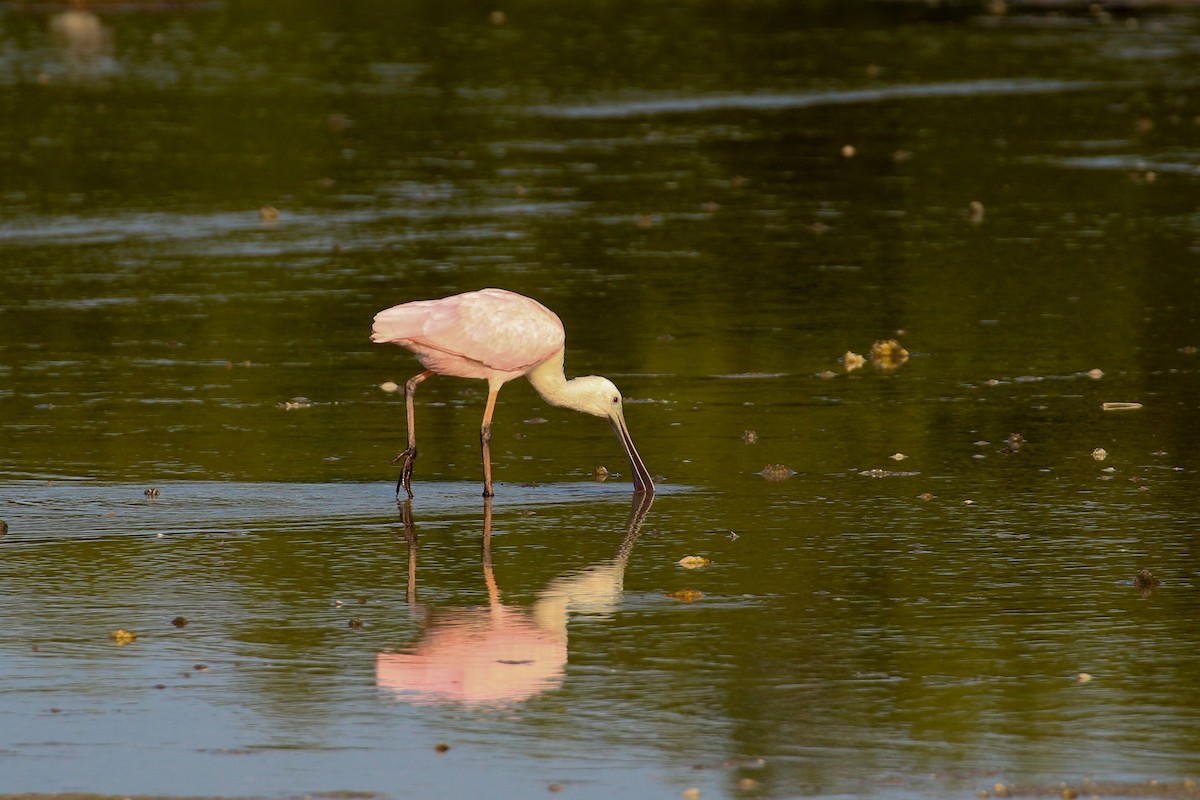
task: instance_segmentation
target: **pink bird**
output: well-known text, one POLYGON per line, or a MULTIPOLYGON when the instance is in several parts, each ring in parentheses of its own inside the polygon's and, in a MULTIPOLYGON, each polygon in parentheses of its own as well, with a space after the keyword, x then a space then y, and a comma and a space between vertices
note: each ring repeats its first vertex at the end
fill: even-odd
POLYGON ((376 343, 391 342, 413 351, 426 369, 405 384, 408 437, 408 447, 392 461, 403 462, 397 493, 402 485, 411 499, 411 476, 416 455, 414 397, 415 387, 434 374, 486 380, 490 388, 480 431, 483 461, 484 497, 493 497, 490 446, 491 422, 498 392, 505 383, 524 375, 547 403, 608 419, 622 443, 631 466, 635 493, 654 494, 654 484, 635 448, 623 416, 623 398, 613 383, 602 376, 586 376, 567 380, 564 373, 565 330, 559 317, 536 300, 506 290, 490 288, 433 300, 408 302, 382 311, 375 315, 371 340, 376 343))

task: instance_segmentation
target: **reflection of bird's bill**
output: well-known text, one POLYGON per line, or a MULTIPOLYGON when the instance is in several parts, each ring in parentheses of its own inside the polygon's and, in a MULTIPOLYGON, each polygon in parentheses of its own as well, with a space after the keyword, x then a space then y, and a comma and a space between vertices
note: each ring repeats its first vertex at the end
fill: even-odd
POLYGON ((614 414, 610 419, 611 424, 622 444, 630 462, 635 493, 644 493, 653 494, 654 486, 650 474, 637 452, 622 415, 614 414))

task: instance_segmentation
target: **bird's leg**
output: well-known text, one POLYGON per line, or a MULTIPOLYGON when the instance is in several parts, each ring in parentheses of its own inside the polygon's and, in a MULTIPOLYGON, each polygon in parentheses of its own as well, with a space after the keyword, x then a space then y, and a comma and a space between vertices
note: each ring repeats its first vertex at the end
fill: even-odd
POLYGON ((487 498, 494 496, 492 485, 492 477, 490 453, 491 423, 499 387, 489 387, 489 393, 480 432, 484 477, 484 489, 483 496, 487 498))
POLYGON ((411 476, 417 452, 415 437, 415 419, 414 396, 416 388, 420 383, 435 374, 432 370, 427 370, 409 379, 405 385, 405 395, 407 422, 408 444, 407 449, 398 455, 392 460, 393 464, 403 461, 402 470, 397 482, 396 493, 398 497, 402 486, 405 490, 409 499, 413 497, 411 489, 411 476))

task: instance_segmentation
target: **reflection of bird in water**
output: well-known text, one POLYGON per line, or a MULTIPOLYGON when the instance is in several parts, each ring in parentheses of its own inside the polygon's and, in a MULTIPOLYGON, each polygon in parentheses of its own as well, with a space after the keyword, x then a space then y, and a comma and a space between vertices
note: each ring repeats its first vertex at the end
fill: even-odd
POLYGON ((375 315, 371 341, 396 343, 414 352, 427 370, 411 378, 405 386, 409 446, 394 460, 403 462, 397 493, 402 485, 411 499, 410 481, 416 454, 413 395, 418 384, 435 374, 487 380, 490 388, 480 432, 483 457, 484 497, 493 496, 490 451, 491 421, 498 392, 503 384, 524 375, 546 402, 608 419, 621 441, 631 465, 635 493, 654 493, 653 481, 634 447, 623 416, 623 399, 614 384, 604 377, 588 376, 567 380, 564 373, 565 330, 557 315, 533 299, 502 289, 486 289, 433 300, 408 302, 382 311, 375 315))
MULTIPOLYGON (((485 502, 483 553, 484 576, 489 598, 488 608, 439 610, 429 616, 429 622, 416 646, 407 652, 386 652, 376 655, 377 684, 415 702, 446 702, 470 705, 495 705, 521 702, 562 683, 567 659, 567 625, 570 612, 611 613, 619 602, 625 568, 652 500, 650 495, 635 496, 626 533, 615 558, 554 580, 539 595, 531 610, 503 605, 493 572, 490 551, 491 501, 485 502)), ((410 604, 416 605, 416 536, 407 502, 403 509, 409 556, 408 596, 410 604)))

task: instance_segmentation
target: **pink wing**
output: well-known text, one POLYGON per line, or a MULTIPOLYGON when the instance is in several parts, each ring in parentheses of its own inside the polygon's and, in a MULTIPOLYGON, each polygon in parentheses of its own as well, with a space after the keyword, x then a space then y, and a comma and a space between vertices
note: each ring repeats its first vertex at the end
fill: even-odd
POLYGON ((416 301, 388 308, 375 316, 371 341, 398 344, 414 351, 426 366, 442 374, 486 379, 485 370, 520 374, 547 359, 564 346, 565 336, 562 324, 557 315, 538 302, 518 294, 500 289, 485 289, 434 300, 416 301))

